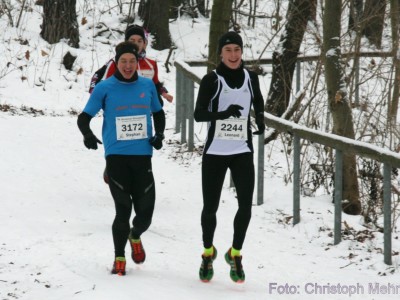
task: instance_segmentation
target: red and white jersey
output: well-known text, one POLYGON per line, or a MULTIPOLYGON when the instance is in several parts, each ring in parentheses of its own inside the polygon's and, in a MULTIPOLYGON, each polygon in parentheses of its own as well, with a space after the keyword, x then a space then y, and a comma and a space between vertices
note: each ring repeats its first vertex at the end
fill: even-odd
MULTIPOLYGON (((158 78, 158 69, 156 61, 145 57, 138 59, 138 63, 137 70, 139 76, 142 76, 147 78, 152 79, 157 88, 158 93, 161 94, 167 92, 160 82, 158 78)), ((114 74, 117 68, 116 63, 112 58, 100 69, 96 71, 91 80, 89 91, 90 94, 97 83, 110 77, 114 74)))
POLYGON ((159 82, 158 77, 158 70, 157 65, 155 61, 147 58, 139 58, 139 61, 137 71, 139 75, 154 80, 152 81, 156 84, 159 82))

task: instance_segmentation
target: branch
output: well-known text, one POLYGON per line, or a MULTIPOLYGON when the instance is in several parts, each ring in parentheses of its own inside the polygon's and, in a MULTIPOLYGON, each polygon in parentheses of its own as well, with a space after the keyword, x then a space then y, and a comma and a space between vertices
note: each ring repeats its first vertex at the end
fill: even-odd
POLYGON ((264 15, 253 15, 249 13, 247 13, 238 9, 233 8, 232 11, 232 12, 236 12, 240 14, 248 17, 261 18, 274 18, 276 17, 266 15, 262 14, 264 15))
POLYGON ((169 73, 170 72, 169 67, 170 63, 169 62, 171 56, 174 50, 178 49, 176 48, 178 47, 174 46, 169 49, 169 53, 165 63, 164 65, 166 69, 167 73, 169 73))

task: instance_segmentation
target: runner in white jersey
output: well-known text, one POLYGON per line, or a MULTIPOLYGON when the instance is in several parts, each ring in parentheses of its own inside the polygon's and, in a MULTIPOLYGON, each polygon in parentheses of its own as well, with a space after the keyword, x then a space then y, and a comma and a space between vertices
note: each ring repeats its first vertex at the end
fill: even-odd
POLYGON ((202 168, 203 209, 201 216, 204 249, 199 274, 200 279, 206 283, 213 278, 213 261, 217 255, 217 251, 213 241, 216 227, 216 216, 226 172, 230 169, 236 190, 238 202, 238 208, 234 221, 234 230, 232 246, 225 254, 225 260, 230 266, 230 276, 233 281, 239 283, 245 281, 245 274, 243 270, 241 251, 251 217, 252 200, 254 187, 254 178, 253 149, 250 116, 250 109, 252 105, 256 115, 256 123, 259 130, 253 134, 260 134, 264 132, 265 128, 263 111, 264 105, 257 74, 251 71, 244 69, 242 60, 243 44, 240 35, 234 32, 228 32, 219 39, 218 52, 221 56, 222 61, 214 71, 204 76, 200 84, 194 115, 196 122, 208 122, 208 133, 203 155, 202 168))

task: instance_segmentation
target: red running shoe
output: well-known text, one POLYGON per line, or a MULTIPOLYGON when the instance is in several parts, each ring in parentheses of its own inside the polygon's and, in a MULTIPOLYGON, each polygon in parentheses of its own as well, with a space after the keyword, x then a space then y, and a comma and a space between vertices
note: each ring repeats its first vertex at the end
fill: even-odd
POLYGON ((126 262, 125 257, 117 257, 114 262, 113 267, 111 271, 112 274, 116 274, 120 276, 124 276, 126 273, 125 269, 126 265, 126 262))
POLYGON ((141 241, 139 238, 139 240, 129 239, 131 246, 132 252, 131 256, 133 261, 137 264, 140 264, 144 262, 146 257, 146 254, 141 241))

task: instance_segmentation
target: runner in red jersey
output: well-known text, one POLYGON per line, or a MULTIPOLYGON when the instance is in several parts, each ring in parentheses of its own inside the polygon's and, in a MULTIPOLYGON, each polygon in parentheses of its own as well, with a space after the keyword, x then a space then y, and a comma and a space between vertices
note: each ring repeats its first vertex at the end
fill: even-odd
MULTIPOLYGON (((147 36, 145 30, 141 27, 137 25, 131 25, 126 29, 125 34, 125 41, 129 41, 137 45, 139 50, 138 68, 137 71, 139 75, 148 78, 152 79, 156 87, 161 105, 163 105, 163 101, 162 98, 166 99, 169 103, 173 101, 173 96, 169 94, 167 90, 159 80, 158 75, 158 69, 156 61, 146 57, 146 53, 145 50, 147 46, 147 36)), ((103 67, 96 71, 91 80, 89 91, 90 94, 97 83, 103 80, 108 78, 114 74, 116 70, 116 64, 114 59, 110 59, 103 67)))

